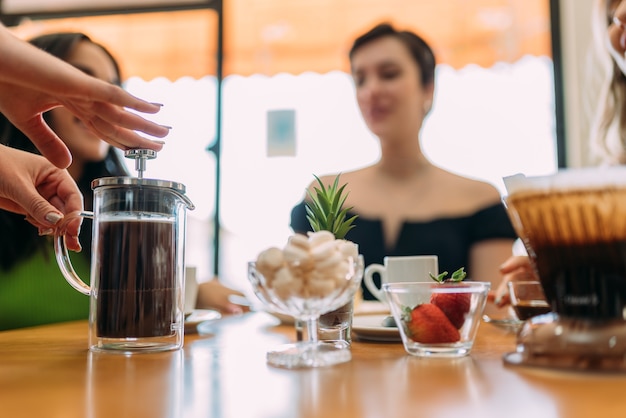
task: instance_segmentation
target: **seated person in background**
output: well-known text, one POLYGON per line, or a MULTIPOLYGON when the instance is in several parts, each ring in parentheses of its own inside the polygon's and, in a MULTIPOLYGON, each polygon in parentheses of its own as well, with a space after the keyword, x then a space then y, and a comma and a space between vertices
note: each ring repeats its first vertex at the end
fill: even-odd
MULTIPOLYGON (((423 39, 414 33, 397 30, 387 24, 380 24, 355 40, 349 55, 359 109, 369 129, 379 140, 381 157, 374 165, 341 174, 339 184, 347 184, 346 207, 352 207, 349 217, 355 214, 359 216, 346 238, 358 244, 366 265, 383 262, 384 256, 437 255, 439 259, 439 270, 451 273, 461 267, 465 267, 470 280, 491 282, 494 289, 499 283, 499 265, 512 254, 512 245, 516 237, 497 189, 492 185, 453 174, 434 165, 423 154, 420 144, 420 132, 424 118, 430 110, 435 86, 435 58, 431 49, 423 39)), ((291 227, 295 232, 304 233, 310 229, 303 201, 291 211, 291 227)), ((324 184, 332 184, 336 175, 320 177, 324 184)), ((364 299, 373 299, 373 295, 363 286, 364 299)), ((315 182, 308 187, 313 190, 315 182)))
MULTIPOLYGON (((592 150, 604 165, 617 165, 626 163, 626 127, 624 120, 626 109, 626 0, 597 0, 592 22, 595 40, 595 52, 599 60, 599 66, 594 68, 593 77, 602 76, 603 80, 601 87, 600 94, 590 141, 592 150)), ((539 280, 527 256, 514 256, 507 260, 501 267, 503 279, 494 296, 496 305, 504 306, 510 302, 508 297, 506 283, 512 280, 539 280)))
MULTIPOLYGON (((52 241, 48 236, 39 236, 37 228, 26 221, 22 215, 0 210, 0 312, 0 330, 87 318, 89 311, 89 298, 76 291, 65 281, 56 263, 52 241)), ((90 184, 93 179, 108 176, 123 176, 129 174, 119 151, 96 136, 84 126, 82 122, 65 108, 59 107, 47 112, 44 116, 48 124, 70 149, 73 159, 68 171, 79 187, 84 197, 85 209, 91 210, 93 195, 90 184)), ((119 65, 106 49, 83 34, 77 33, 58 33, 38 37, 31 41, 34 45, 68 62, 86 73, 111 83, 120 85, 119 65)), ((241 294, 223 286, 216 280, 200 285, 198 296, 199 306, 216 308, 229 312, 241 312, 243 308, 228 301, 228 295, 241 294)), ((37 149, 31 141, 2 115, 0 115, 0 143, 18 149, 38 154, 37 149)), ((91 229, 89 223, 84 223, 79 239, 84 251, 73 256, 72 260, 77 273, 82 277, 89 277, 91 229)))

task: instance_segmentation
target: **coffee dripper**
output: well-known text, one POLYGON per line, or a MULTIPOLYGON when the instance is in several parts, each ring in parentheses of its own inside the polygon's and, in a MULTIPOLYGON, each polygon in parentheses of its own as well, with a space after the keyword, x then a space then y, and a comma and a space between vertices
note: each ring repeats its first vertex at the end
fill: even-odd
POLYGON ((507 211, 517 233, 522 240, 553 312, 526 320, 517 337, 517 351, 506 355, 504 359, 506 364, 568 369, 626 372, 626 167, 562 170, 554 175, 533 177, 518 175, 504 178, 508 194, 505 200, 507 211))
POLYGON ((125 156, 136 160, 137 177, 107 177, 94 180, 91 185, 94 192, 93 211, 69 214, 55 233, 55 250, 57 262, 65 278, 72 287, 90 297, 89 324, 89 348, 93 351, 132 353, 174 350, 182 347, 184 332, 184 277, 186 210, 194 210, 194 205, 185 194, 185 186, 177 182, 143 178, 147 160, 157 157, 155 151, 140 149, 125 150, 125 156), (76 273, 72 265, 65 242, 66 226, 77 217, 93 218, 90 280, 88 284, 76 273))

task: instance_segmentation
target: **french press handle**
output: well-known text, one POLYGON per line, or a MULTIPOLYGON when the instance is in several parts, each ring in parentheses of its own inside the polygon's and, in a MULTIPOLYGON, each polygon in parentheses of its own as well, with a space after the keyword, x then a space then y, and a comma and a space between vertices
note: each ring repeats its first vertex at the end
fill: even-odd
POLYGON ((66 281, 76 290, 85 295, 90 295, 91 289, 85 282, 76 272, 71 262, 66 243, 66 228, 69 222, 78 217, 93 219, 93 212, 85 211, 80 212, 76 212, 66 215, 59 226, 55 229, 54 246, 57 263, 66 281))

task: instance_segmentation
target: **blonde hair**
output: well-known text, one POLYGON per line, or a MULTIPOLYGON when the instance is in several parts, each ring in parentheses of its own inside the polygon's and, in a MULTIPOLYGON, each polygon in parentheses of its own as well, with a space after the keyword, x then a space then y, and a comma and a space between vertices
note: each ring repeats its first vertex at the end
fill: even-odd
POLYGON ((626 164, 626 77, 611 56, 609 50, 610 46, 607 34, 607 27, 611 24, 612 17, 607 0, 597 0, 593 15, 593 31, 595 46, 596 64, 594 68, 594 74, 600 75, 600 81, 597 105, 591 128, 591 150, 601 163, 609 165, 626 164))

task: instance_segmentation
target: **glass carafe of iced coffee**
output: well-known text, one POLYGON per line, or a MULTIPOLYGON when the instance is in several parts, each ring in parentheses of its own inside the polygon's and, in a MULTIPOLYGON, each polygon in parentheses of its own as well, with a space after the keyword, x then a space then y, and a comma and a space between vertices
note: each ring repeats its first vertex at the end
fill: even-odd
POLYGON ((77 275, 72 266, 65 243, 64 226, 73 221, 73 215, 67 216, 55 237, 55 250, 58 264, 69 284, 82 293, 90 296, 89 329, 89 346, 92 351, 108 351, 130 353, 172 350, 182 347, 184 330, 184 256, 186 209, 193 209, 194 205, 185 194, 185 186, 175 182, 143 178, 146 161, 157 154, 149 150, 128 150, 125 156, 136 159, 137 177, 112 177, 96 179, 91 183, 94 191, 93 211, 74 215, 93 219, 92 235, 91 270, 89 285, 77 275))
POLYGON ((529 177, 519 175, 505 178, 508 195, 505 199, 508 213, 518 234, 523 241, 554 313, 534 318, 526 323, 518 335, 518 352, 508 358, 510 362, 564 368, 626 370, 626 167, 574 169, 563 170, 553 176, 529 177))

